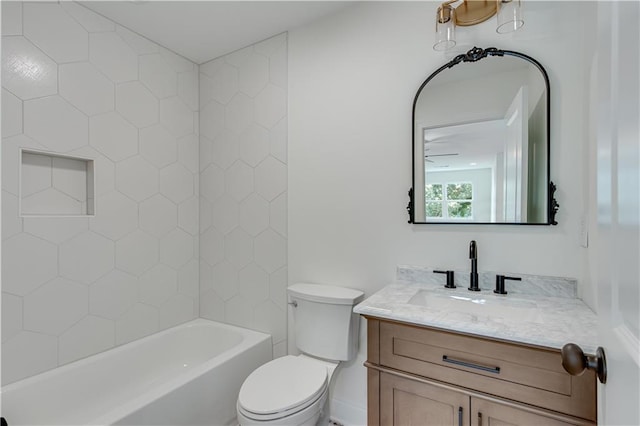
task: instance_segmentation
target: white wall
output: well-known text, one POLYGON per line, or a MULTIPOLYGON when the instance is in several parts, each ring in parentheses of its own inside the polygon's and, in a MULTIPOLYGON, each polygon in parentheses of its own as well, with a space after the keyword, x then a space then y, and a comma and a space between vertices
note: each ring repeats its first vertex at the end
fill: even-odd
POLYGON ((200 130, 200 191, 200 316, 265 332, 272 335, 275 356, 285 355, 286 350, 287 218, 287 36, 282 34, 201 65, 200 70, 200 130))
MULTIPOLYGON (((198 139, 197 135, 198 79, 197 65, 73 3, 2 2, 2 380, 8 383, 102 351, 198 316, 198 139), (18 213, 20 148, 34 149, 95 160, 96 208, 94 217, 21 217, 18 213)), ((44 180, 35 190, 45 195, 52 180, 44 180)))
MULTIPOLYGON (((480 270, 576 277, 588 302, 594 303, 587 276, 586 250, 579 246, 579 223, 585 207, 586 163, 586 107, 588 100, 587 51, 590 47, 595 6, 585 1, 578 8, 575 2, 526 2, 524 29, 512 35, 497 36, 494 21, 457 31, 463 52, 474 45, 521 51, 539 60, 550 75, 551 97, 551 177, 559 188, 556 196, 561 206, 556 227, 536 226, 408 225, 406 208, 411 177, 411 107, 416 90, 428 75, 451 57, 433 51, 433 21, 437 3, 397 2, 359 3, 338 14, 290 32, 289 47, 289 283, 304 281, 358 287, 370 295, 393 280, 398 263, 455 269, 468 267, 467 245, 472 238, 478 241, 480 270)), ((349 407, 333 414, 352 423, 364 423, 366 402, 365 347, 362 338, 359 356, 340 371, 334 391, 334 407, 349 407)))

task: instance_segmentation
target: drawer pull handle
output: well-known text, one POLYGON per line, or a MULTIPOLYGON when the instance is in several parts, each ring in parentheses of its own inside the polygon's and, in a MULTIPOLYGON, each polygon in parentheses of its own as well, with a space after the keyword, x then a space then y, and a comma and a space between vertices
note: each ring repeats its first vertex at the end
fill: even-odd
POLYGON ((459 407, 458 414, 458 426, 463 426, 463 407, 459 407))
POLYGON ((480 412, 478 412, 478 426, 482 426, 482 413, 480 412))
POLYGON ((476 369, 496 374, 500 374, 500 367, 489 367, 472 363, 451 358, 446 355, 442 355, 442 361, 445 362, 465 367, 470 368, 476 369))

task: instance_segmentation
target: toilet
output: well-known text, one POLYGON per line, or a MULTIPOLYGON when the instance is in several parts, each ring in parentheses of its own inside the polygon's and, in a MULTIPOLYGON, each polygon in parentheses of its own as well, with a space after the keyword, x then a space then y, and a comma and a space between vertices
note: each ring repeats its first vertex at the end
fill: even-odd
POLYGON ((353 306, 361 301, 364 295, 362 291, 336 286, 300 283, 290 286, 287 290, 293 313, 293 324, 296 346, 301 352, 299 356, 288 355, 271 361, 263 365, 250 374, 244 382, 240 390, 237 403, 237 418, 240 425, 272 425, 311 426, 316 424, 322 414, 328 398, 330 383, 339 362, 351 360, 357 354, 359 321, 358 315, 353 313, 353 306))

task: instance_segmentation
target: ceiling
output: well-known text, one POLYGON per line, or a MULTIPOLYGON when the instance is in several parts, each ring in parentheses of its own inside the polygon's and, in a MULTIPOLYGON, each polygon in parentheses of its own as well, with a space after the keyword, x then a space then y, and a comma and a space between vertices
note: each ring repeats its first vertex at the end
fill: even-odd
POLYGON ((506 136, 506 126, 504 120, 498 119, 433 128, 424 130, 425 144, 426 168, 428 172, 481 169, 494 167, 497 154, 504 150, 504 143, 506 136))
POLYGON ((241 48, 333 13, 349 5, 349 1, 161 1, 126 0, 128 1, 83 1, 83 5, 131 30, 148 38, 199 64, 203 63, 241 48))

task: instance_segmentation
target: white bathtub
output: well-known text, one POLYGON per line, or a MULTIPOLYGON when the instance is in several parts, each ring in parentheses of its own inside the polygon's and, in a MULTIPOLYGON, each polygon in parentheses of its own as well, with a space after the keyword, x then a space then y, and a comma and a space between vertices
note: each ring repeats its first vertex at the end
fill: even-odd
POLYGON ((198 319, 105 352, 11 384, 2 388, 2 414, 10 426, 17 425, 227 425, 234 421, 236 415, 235 406, 239 389, 245 378, 257 367, 272 359, 272 343, 269 335, 202 319, 198 319))

